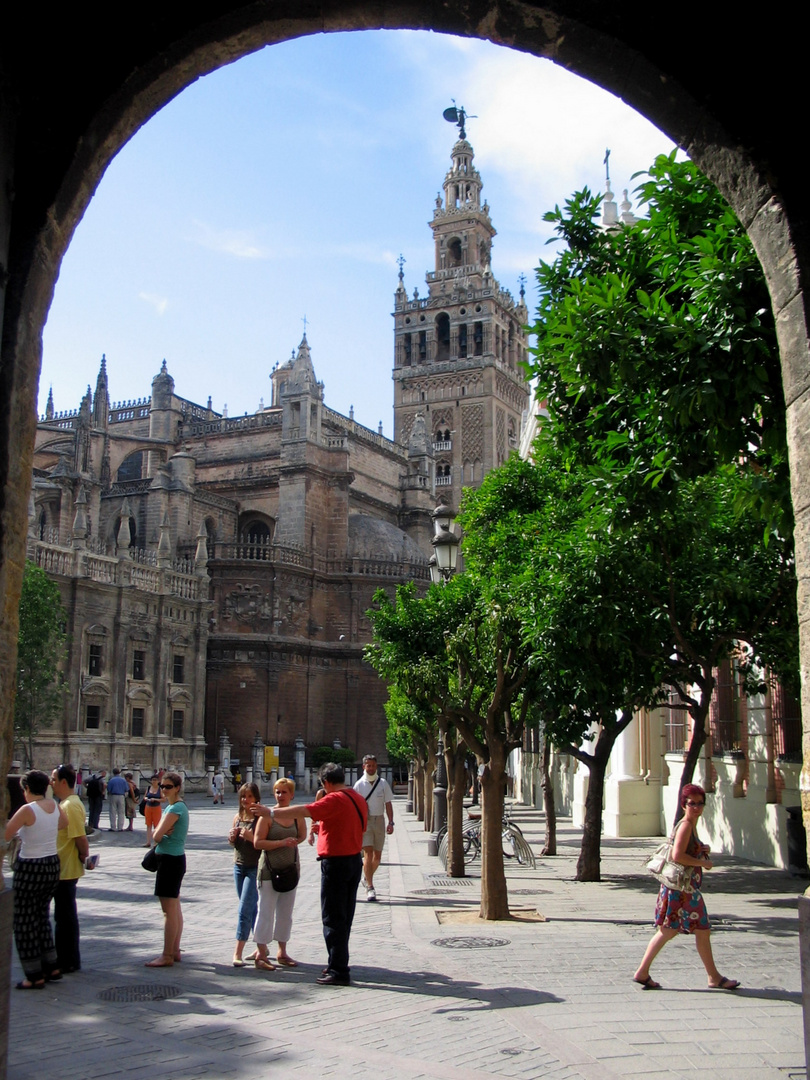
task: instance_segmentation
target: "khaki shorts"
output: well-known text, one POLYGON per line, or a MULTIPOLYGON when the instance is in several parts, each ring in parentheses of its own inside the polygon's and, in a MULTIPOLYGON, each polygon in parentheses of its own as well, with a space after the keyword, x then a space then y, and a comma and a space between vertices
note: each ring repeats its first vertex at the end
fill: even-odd
POLYGON ((368 826, 363 836, 362 843, 362 848, 372 848, 376 851, 382 851, 384 847, 386 831, 386 820, 384 815, 379 816, 369 816, 368 821, 368 826))

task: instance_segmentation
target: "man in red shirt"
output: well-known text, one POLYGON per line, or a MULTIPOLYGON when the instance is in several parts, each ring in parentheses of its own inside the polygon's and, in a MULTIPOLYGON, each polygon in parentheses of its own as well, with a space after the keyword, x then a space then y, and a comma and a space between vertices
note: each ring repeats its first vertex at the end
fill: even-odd
POLYGON ((321 864, 321 902, 323 929, 329 962, 317 982, 323 985, 348 985, 350 981, 349 954, 349 938, 355 911, 357 891, 362 873, 362 839, 367 826, 368 812, 366 800, 346 786, 343 767, 330 762, 321 769, 320 780, 327 795, 320 800, 303 806, 291 806, 279 809, 255 805, 251 808, 255 815, 272 817, 283 825, 288 825, 299 819, 310 818, 319 824, 317 854, 321 864))

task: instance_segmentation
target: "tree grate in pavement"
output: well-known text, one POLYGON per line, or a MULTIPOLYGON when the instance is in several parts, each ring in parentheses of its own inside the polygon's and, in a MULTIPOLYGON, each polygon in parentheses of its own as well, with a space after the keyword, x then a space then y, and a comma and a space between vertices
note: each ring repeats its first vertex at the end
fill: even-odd
POLYGON ((412 895, 428 896, 437 896, 442 895, 446 896, 454 891, 447 888, 437 888, 429 888, 413 890, 411 892, 412 895))
POLYGON ((469 878, 452 878, 445 875, 424 875, 425 880, 430 886, 435 887, 451 888, 462 887, 474 887, 475 881, 469 878))
POLYGON ((453 949, 476 949, 502 947, 511 944, 510 940, 501 938, 472 936, 468 937, 460 936, 434 939, 431 944, 438 947, 453 949))
POLYGON ((110 987, 100 992, 97 996, 100 1000, 120 1003, 167 1000, 180 996, 181 991, 180 987, 162 984, 135 984, 137 985, 110 987))

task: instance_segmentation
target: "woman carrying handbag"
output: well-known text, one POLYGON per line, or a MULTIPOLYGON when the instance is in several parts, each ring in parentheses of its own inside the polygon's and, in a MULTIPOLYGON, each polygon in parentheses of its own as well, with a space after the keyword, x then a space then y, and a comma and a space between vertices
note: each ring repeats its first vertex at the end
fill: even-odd
POLYGON ((710 926, 706 907, 700 889, 703 871, 712 869, 708 846, 699 842, 696 833, 696 827, 705 807, 705 792, 699 785, 689 784, 681 790, 681 804, 685 813, 674 833, 670 858, 672 862, 692 868, 689 891, 680 891, 661 883, 655 913, 656 932, 648 945, 641 963, 633 978, 644 990, 657 990, 662 987, 650 976, 650 966, 665 944, 679 934, 693 934, 699 955, 706 969, 709 989, 735 990, 741 983, 722 976, 715 965, 710 939, 710 926))

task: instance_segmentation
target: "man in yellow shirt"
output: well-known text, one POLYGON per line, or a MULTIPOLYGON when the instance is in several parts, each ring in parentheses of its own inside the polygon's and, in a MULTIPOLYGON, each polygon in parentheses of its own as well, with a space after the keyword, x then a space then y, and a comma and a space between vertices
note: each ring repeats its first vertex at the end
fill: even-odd
POLYGON ((80 970, 81 963, 79 947, 80 935, 76 901, 76 888, 78 879, 84 874, 84 864, 90 850, 86 834, 84 805, 75 793, 76 773, 70 765, 61 765, 52 771, 51 782, 54 795, 58 800, 67 817, 68 825, 66 829, 59 829, 57 836, 57 851, 60 861, 60 878, 54 897, 55 943, 57 954, 57 965, 60 972, 66 974, 80 970))

